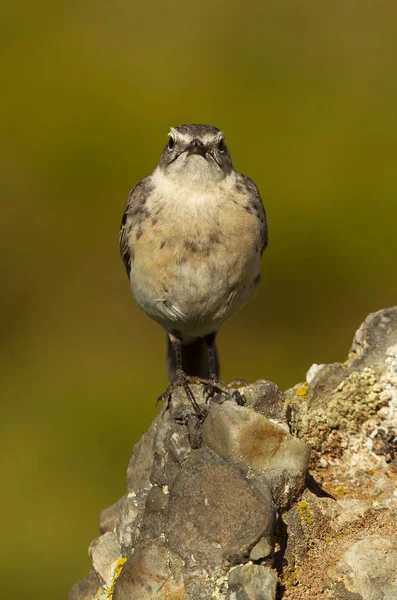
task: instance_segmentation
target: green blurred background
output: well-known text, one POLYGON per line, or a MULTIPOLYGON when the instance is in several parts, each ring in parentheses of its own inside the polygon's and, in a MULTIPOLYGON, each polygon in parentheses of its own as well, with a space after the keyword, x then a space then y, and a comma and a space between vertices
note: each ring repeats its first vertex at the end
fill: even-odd
POLYGON ((237 169, 251 176, 259 185, 268 215, 271 242, 263 260, 263 277, 260 290, 247 309, 220 332, 219 343, 224 378, 269 378, 285 389, 303 378, 311 363, 344 360, 354 332, 368 312, 396 304, 397 86, 397 3, 379 0, 239 2, 234 1, 170 2, 57 2, 24 0, 2 5, 0 118, 1 200, 1 356, 0 371, 3 543, 1 547, 2 599, 64 599, 73 583, 89 572, 87 545, 97 534, 99 512, 124 494, 126 466, 133 446, 155 415, 154 399, 165 387, 165 333, 135 307, 118 251, 118 228, 129 189, 155 167, 170 126, 188 122, 210 123, 223 128, 237 169))

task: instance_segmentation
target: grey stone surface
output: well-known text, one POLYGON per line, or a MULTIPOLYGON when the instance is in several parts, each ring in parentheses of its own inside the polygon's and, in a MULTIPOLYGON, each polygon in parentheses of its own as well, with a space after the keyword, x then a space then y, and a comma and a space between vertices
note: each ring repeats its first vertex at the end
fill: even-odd
POLYGON ((94 570, 99 581, 103 584, 111 585, 110 584, 112 580, 115 567, 121 555, 116 533, 112 532, 107 532, 96 539, 94 539, 89 548, 89 555, 92 560, 94 570))
POLYGON ((134 553, 126 562, 121 573, 116 582, 114 587, 113 600, 157 600, 169 598, 183 598, 184 582, 182 573, 183 561, 179 556, 164 545, 153 542, 148 542, 134 553))
POLYGON ((265 558, 270 556, 273 551, 273 544, 265 537, 261 537, 259 541, 252 548, 250 552, 249 558, 253 561, 258 561, 265 558))
POLYGON ((147 492, 130 492, 125 499, 121 508, 119 522, 117 523, 116 530, 121 551, 124 556, 128 556, 128 554, 132 553, 137 539, 139 539, 140 533, 140 525, 144 515, 147 492))
POLYGON ((150 487, 150 476, 153 466, 153 455, 152 450, 155 437, 158 429, 161 424, 161 415, 158 415, 148 430, 140 439, 134 447, 127 471, 127 488, 128 492, 140 491, 141 490, 150 487))
POLYGON ((310 447, 299 439, 292 436, 285 429, 269 420, 261 414, 245 407, 239 406, 233 402, 226 402, 213 408, 204 423, 202 430, 203 443, 212 449, 223 458, 235 461, 252 468, 262 470, 269 468, 277 468, 291 470, 305 473, 308 467, 310 455, 310 447))
POLYGON ((273 547, 275 520, 276 515, 270 492, 264 493, 255 488, 253 481, 248 479, 240 468, 227 462, 206 448, 202 448, 194 453, 171 487, 166 536, 171 549, 179 552, 189 566, 199 565, 209 571, 213 570, 225 560, 233 564, 243 561, 260 538, 264 538, 269 547, 273 547))
POLYGON ((385 365, 385 355, 389 347, 397 344, 397 306, 370 313, 357 331, 354 337, 349 357, 353 363, 353 367, 361 369, 367 367, 371 367, 377 372, 383 372, 385 365))
POLYGON ((277 575, 276 571, 268 567, 252 564, 245 564, 247 565, 238 566, 231 570, 228 577, 229 588, 234 594, 235 600, 276 600, 277 575))
POLYGON ((391 600, 397 597, 396 583, 397 555, 396 527, 397 517, 397 307, 370 315, 357 333, 347 362, 312 366, 305 381, 283 394, 274 383, 260 380, 242 389, 209 396, 205 386, 193 385, 191 389, 207 418, 198 420, 183 390, 175 390, 170 406, 159 414, 134 449, 127 471, 127 494, 100 515, 100 536, 89 547, 94 570, 71 590, 69 600, 257 600, 296 600, 327 598, 337 600, 391 600))
MULTIPOLYGON (((397 537, 370 535, 352 544, 344 553, 337 564, 337 571, 341 575, 343 585, 348 592, 355 594, 364 600, 384 600, 397 598, 397 537)), ((339 598, 337 591, 334 598, 339 598)))
POLYGON ((112 505, 101 512, 100 517, 99 530, 101 534, 111 531, 115 531, 118 522, 120 517, 120 513, 126 497, 125 495, 112 505))
POLYGON ((284 401, 282 392, 276 384, 270 381, 263 380, 259 380, 254 383, 240 390, 248 408, 252 408, 257 412, 261 413, 265 417, 281 424, 288 424, 288 406, 284 401))
POLYGON ((305 489, 305 484, 306 472, 298 471, 291 469, 276 467, 278 468, 272 468, 264 469, 262 475, 257 474, 256 479, 257 485, 260 485, 263 480, 270 489, 274 501, 279 510, 284 510, 288 508, 293 500, 297 499, 305 489))
POLYGON ((368 502, 362 501, 352 498, 350 499, 337 501, 339 511, 333 519, 332 522, 332 526, 339 531, 345 526, 358 521, 364 517, 366 513, 370 508, 368 502))

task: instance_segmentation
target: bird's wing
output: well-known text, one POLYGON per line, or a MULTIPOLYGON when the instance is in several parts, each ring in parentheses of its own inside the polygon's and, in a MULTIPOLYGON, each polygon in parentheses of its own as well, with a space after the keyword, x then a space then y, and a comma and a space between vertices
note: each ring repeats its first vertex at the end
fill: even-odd
POLYGON ((257 217, 260 222, 261 236, 261 241, 262 245, 261 250, 261 255, 268 245, 268 232, 266 214, 259 191, 255 183, 246 175, 240 174, 243 182, 250 197, 250 203, 253 210, 257 217))
POLYGON ((147 209, 145 207, 146 202, 152 188, 150 180, 150 175, 136 184, 129 194, 127 201, 125 210, 122 219, 119 236, 120 251, 128 276, 130 276, 133 260, 133 247, 130 234, 132 229, 141 225, 148 215, 147 209))

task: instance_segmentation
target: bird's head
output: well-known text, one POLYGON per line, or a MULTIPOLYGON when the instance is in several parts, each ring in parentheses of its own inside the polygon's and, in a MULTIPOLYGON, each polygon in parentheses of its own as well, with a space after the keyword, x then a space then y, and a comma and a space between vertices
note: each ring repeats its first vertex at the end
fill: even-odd
POLYGON ((170 129, 168 142, 159 161, 158 167, 168 176, 198 180, 210 180, 219 181, 228 175, 233 169, 231 158, 225 143, 223 133, 217 128, 212 126, 199 124, 187 124, 170 129))

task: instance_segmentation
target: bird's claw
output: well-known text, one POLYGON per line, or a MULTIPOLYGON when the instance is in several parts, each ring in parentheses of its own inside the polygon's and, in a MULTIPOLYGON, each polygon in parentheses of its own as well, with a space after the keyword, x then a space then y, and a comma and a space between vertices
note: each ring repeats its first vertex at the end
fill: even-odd
POLYGON ((194 412, 201 422, 206 418, 206 414, 200 407, 195 398, 192 391, 189 386, 190 378, 183 373, 179 373, 175 379, 168 387, 166 391, 158 397, 156 401, 156 406, 160 401, 167 402, 165 410, 168 410, 170 405, 172 394, 177 387, 182 387, 185 392, 187 397, 192 405, 194 412))
POLYGON ((183 373, 179 373, 174 381, 168 386, 167 390, 158 397, 156 401, 156 405, 160 402, 166 402, 165 411, 169 410, 172 395, 177 387, 182 387, 193 408, 194 412, 201 422, 208 416, 198 404, 190 387, 188 384, 203 385, 205 394, 207 395, 207 400, 217 393, 227 396, 231 396, 240 404, 241 400, 240 394, 236 388, 245 385, 249 385, 242 379, 236 379, 227 384, 223 381, 215 377, 205 378, 187 375, 183 373))

